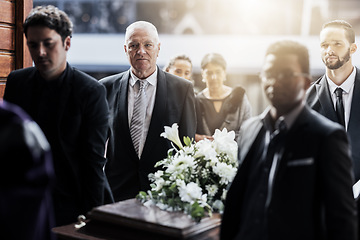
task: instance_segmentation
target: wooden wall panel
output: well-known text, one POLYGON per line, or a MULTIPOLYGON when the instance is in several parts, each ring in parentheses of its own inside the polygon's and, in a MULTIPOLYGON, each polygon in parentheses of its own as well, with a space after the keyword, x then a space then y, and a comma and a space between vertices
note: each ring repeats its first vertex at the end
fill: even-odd
POLYGON ((9 73, 13 70, 15 69, 15 59, 14 55, 6 54, 1 54, 0 57, 0 77, 4 79, 5 78, 6 78, 9 73))
POLYGON ((15 16, 16 30, 15 34, 16 38, 15 47, 15 53, 16 57, 15 66, 16 69, 24 68, 32 66, 32 60, 26 44, 26 39, 24 33, 23 35, 23 30, 22 25, 25 19, 33 7, 33 1, 31 0, 16 0, 15 16))
POLYGON ((0 34, 1 38, 0 45, 0 49, 10 51, 14 51, 15 49, 15 30, 13 27, 9 26, 0 26, 0 34))
MULTIPOLYGON (((15 24, 15 5, 13 2, 7 1, 2 0, 1 2, 0 0, 0 22, 10 23, 15 24)), ((22 1, 23 0, 18 0, 18 2, 22 1)))
POLYGON ((6 82, 3 80, 1 80, 0 83, 0 96, 3 96, 4 95, 5 85, 6 87, 6 82))
POLYGON ((33 6, 33 0, 0 0, 0 100, 3 96, 7 75, 13 70, 28 67, 32 65, 32 61, 26 45, 26 41, 23 33, 22 26, 23 22, 33 6))

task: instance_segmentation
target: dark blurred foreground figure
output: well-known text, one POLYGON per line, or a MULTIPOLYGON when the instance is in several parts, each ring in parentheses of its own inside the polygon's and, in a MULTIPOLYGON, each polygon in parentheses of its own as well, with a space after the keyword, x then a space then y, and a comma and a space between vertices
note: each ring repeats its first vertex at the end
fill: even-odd
POLYGON ((55 224, 51 197, 51 189, 53 186, 54 174, 49 144, 41 130, 36 123, 29 118, 27 114, 18 107, 3 101, 0 105, 0 157, 1 161, 0 184, 0 229, 1 235, 7 239, 13 240, 17 239, 36 240, 44 240, 55 239, 50 230, 55 224))
POLYGON ((245 90, 240 85, 233 88, 223 84, 226 80, 226 62, 222 55, 215 53, 209 53, 204 56, 201 63, 201 69, 202 81, 206 83, 206 88, 196 95, 197 128, 195 140, 199 141, 205 138, 211 139, 216 129, 220 129, 221 130, 225 128, 229 131, 235 131, 237 140, 241 125, 245 120, 251 117, 251 106, 245 93, 245 90))
POLYGON ((101 205, 108 202, 112 202, 111 193, 106 180, 104 169, 106 160, 104 156, 106 139, 109 128, 108 123, 109 114, 105 88, 93 78, 67 64, 66 57, 71 44, 72 24, 66 13, 53 6, 38 6, 30 12, 23 25, 28 47, 35 66, 11 72, 8 77, 4 96, 5 100, 16 104, 26 111, 41 128, 49 142, 52 150, 56 182, 53 194, 54 205, 56 220, 56 225, 63 225, 76 222, 78 215, 85 214, 94 207, 101 205))
POLYGON ((221 239, 256 240, 320 240, 324 239, 343 240, 357 240, 357 225, 356 206, 352 190, 353 176, 349 145, 346 133, 342 126, 327 119, 309 108, 304 101, 306 91, 310 84, 308 50, 304 46, 292 41, 280 41, 271 45, 267 51, 261 77, 265 94, 270 102, 270 107, 261 115, 250 119, 243 124, 239 141, 239 157, 240 165, 236 176, 228 192, 221 228, 221 239))

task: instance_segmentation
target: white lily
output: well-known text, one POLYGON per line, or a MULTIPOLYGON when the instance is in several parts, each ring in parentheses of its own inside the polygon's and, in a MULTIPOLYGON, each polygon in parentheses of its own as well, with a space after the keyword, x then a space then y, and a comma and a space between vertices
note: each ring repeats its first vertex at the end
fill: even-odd
POLYGON ((177 123, 174 123, 171 127, 165 126, 164 129, 165 131, 159 136, 166 138, 174 143, 181 149, 183 149, 183 146, 180 140, 179 136, 178 127, 177 123))

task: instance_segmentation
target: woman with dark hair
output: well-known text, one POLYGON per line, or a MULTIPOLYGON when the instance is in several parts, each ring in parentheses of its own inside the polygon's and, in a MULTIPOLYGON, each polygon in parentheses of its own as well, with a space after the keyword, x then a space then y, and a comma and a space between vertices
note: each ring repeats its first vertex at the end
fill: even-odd
POLYGON ((170 59, 170 60, 164 68, 163 70, 170 73, 188 80, 191 81, 192 71, 192 63, 189 57, 185 55, 178 55, 174 57, 170 59))
POLYGON ((229 131, 234 130, 237 138, 242 122, 251 116, 251 107, 247 97, 243 88, 239 86, 234 88, 224 85, 224 81, 226 80, 226 62, 222 55, 215 53, 209 53, 203 57, 201 64, 201 73, 203 80, 206 84, 206 88, 196 95, 197 133, 194 140, 198 141, 207 138, 212 140, 212 136, 217 128, 221 130, 225 128, 229 131))

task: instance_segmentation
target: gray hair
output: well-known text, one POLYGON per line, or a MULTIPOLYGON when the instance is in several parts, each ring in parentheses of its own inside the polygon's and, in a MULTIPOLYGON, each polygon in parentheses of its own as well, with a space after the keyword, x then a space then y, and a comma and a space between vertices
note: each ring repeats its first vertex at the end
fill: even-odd
POLYGON ((142 29, 147 31, 153 35, 156 40, 156 44, 160 43, 159 39, 158 32, 156 28, 152 23, 144 21, 138 21, 131 24, 126 28, 125 37, 125 45, 126 45, 131 33, 136 29, 142 29))

